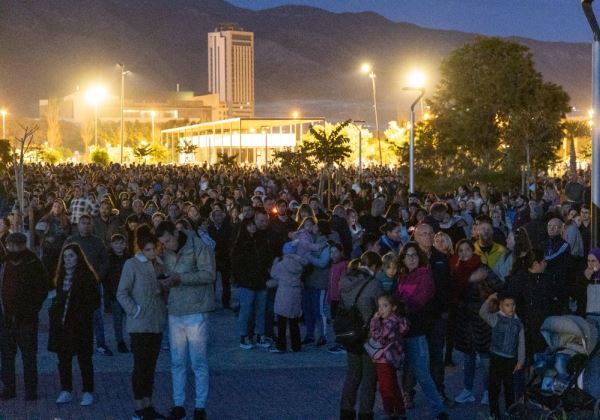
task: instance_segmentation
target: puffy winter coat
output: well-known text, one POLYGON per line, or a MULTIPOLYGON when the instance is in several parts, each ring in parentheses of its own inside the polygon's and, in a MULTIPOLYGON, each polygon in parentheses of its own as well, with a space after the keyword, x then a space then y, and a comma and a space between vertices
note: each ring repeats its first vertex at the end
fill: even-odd
POLYGON ((304 268, 307 263, 305 259, 295 254, 288 254, 275 260, 271 269, 271 277, 278 282, 274 305, 274 310, 275 314, 289 318, 299 318, 302 314, 302 290, 303 286, 301 278, 304 268))

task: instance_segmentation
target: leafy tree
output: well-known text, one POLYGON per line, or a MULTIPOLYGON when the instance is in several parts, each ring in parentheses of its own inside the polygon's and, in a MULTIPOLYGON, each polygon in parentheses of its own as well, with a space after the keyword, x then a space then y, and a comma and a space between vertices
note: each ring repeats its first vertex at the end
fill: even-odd
POLYGON ((186 155, 185 156, 185 160, 187 163, 190 159, 195 153, 198 148, 197 144, 193 144, 191 140, 183 140, 183 142, 178 145, 177 148, 178 153, 186 155))
POLYGON ((221 152, 217 153, 217 165, 222 166, 228 168, 232 168, 237 166, 237 160, 238 154, 231 155, 231 156, 225 153, 219 153, 221 152))
POLYGON ((110 161, 110 157, 107 150, 103 148, 95 148, 91 153, 90 158, 90 162, 99 164, 103 166, 108 166, 108 165, 110 161))
POLYGON ((83 149, 84 155, 87 154, 88 148, 94 138, 94 121, 88 118, 83 121, 81 125, 81 137, 83 145, 83 149))
POLYGON ((569 164, 571 172, 575 172, 577 168, 576 164, 577 160, 575 140, 578 138, 589 137, 591 136, 591 128, 587 121, 565 120, 562 125, 562 129, 565 136, 569 143, 570 157, 569 161, 571 162, 569 164))
POLYGON ((53 165, 57 163, 61 160, 62 156, 58 150, 51 147, 40 147, 37 151, 38 158, 43 162, 53 165))
POLYGON ((62 146, 62 142, 60 122, 60 101, 57 97, 53 97, 48 100, 46 112, 47 134, 47 140, 49 147, 54 148, 62 146))
POLYGON ((294 151, 290 148, 286 148, 274 152, 274 161, 279 163, 281 167, 293 173, 310 172, 315 170, 313 161, 303 147, 298 147, 296 151, 294 151))
POLYGON ((351 124, 351 119, 346 121, 336 124, 328 133, 326 127, 315 126, 311 126, 309 131, 310 136, 304 140, 302 147, 308 155, 312 157, 318 162, 323 164, 328 168, 340 163, 345 159, 349 157, 351 152, 350 139, 343 132, 344 128, 351 124))
POLYGON ((436 158, 459 167, 450 169, 459 172, 465 177, 470 177, 496 173, 509 174, 529 157, 529 163, 541 169, 550 163, 560 142, 560 119, 568 109, 568 96, 559 85, 544 82, 540 73, 535 70, 533 59, 527 47, 517 43, 496 38, 480 38, 452 52, 442 63, 440 69, 441 79, 432 99, 428 101, 432 111, 431 132, 436 158))
POLYGON ((0 169, 3 170, 7 169, 9 165, 11 165, 13 161, 12 158, 12 148, 9 140, 5 139, 0 139, 0 169))
POLYGON ((134 156, 140 160, 145 163, 147 159, 151 157, 154 152, 154 149, 152 145, 148 144, 140 144, 140 145, 134 148, 133 150, 134 156))

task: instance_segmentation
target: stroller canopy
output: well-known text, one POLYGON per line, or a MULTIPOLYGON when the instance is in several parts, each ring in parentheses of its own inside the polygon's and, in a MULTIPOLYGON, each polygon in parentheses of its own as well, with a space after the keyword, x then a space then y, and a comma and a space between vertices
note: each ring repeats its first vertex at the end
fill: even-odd
POLYGON ((558 348, 565 348, 580 353, 590 354, 594 348, 598 340, 598 332, 595 326, 591 323, 580 317, 572 315, 565 315, 561 316, 553 316, 546 318, 541 328, 541 333, 549 347, 554 350, 558 348))

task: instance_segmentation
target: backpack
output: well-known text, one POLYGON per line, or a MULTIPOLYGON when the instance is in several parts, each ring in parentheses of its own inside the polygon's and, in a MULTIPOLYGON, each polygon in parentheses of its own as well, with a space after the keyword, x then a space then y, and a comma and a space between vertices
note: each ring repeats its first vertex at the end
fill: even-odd
POLYGON ((334 321, 333 326, 336 342, 344 346, 348 350, 358 349, 359 352, 367 336, 366 324, 357 306, 358 300, 366 286, 371 280, 369 279, 361 286, 356 296, 352 305, 348 308, 344 307, 343 300, 342 300, 334 321))

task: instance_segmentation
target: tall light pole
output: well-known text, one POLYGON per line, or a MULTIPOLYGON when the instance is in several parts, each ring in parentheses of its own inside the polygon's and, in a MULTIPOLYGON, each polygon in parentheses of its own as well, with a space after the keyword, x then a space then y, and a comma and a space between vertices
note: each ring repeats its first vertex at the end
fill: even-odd
POLYGON ((0 112, 2 115, 2 125, 3 139, 6 139, 6 119, 7 111, 3 109, 0 112))
POLYGON ((376 96, 376 81, 375 83, 376 76, 370 64, 364 63, 361 67, 362 72, 368 75, 372 82, 373 107, 375 119, 375 126, 378 142, 379 156, 380 164, 383 164, 381 144, 379 127, 378 120, 378 116, 376 96))
POLYGON ((591 214, 592 218, 591 231, 591 247, 598 247, 600 240, 599 236, 600 220, 600 119, 600 29, 592 5, 593 0, 582 0, 582 8, 590 26, 593 34, 592 53, 592 107, 593 111, 592 116, 593 121, 592 126, 592 158, 591 181, 591 214))
POLYGON ((356 128, 357 128, 359 135, 359 162, 358 166, 359 182, 362 181, 362 132, 361 128, 358 124, 363 124, 366 122, 362 120, 354 120, 350 123, 356 128))
POLYGON ((151 137, 152 142, 156 141, 155 140, 155 118, 156 112, 154 111, 150 111, 151 117, 151 122, 152 126, 151 137))
POLYGON ((261 126, 261 129, 262 131, 265 135, 265 159, 264 168, 265 174, 266 174, 268 167, 268 134, 267 129, 271 128, 267 126, 261 126))
POLYGON ((86 98, 89 104, 91 104, 94 108, 95 130, 94 142, 96 149, 98 145, 98 108, 100 103, 105 100, 106 96, 106 89, 101 86, 96 86, 87 91, 86 98))
POLYGON ((124 107, 125 85, 125 76, 131 72, 125 70, 124 64, 116 64, 121 70, 121 85, 120 108, 120 163, 123 164, 124 150, 124 107))
POLYGON ((419 92, 419 95, 411 105, 410 110, 410 131, 409 154, 409 192, 414 194, 414 184, 415 180, 414 167, 414 152, 415 146, 414 142, 415 124, 415 107, 425 94, 425 89, 423 88, 424 78, 423 74, 419 72, 413 72, 409 77, 409 86, 402 89, 405 91, 414 91, 419 92))

